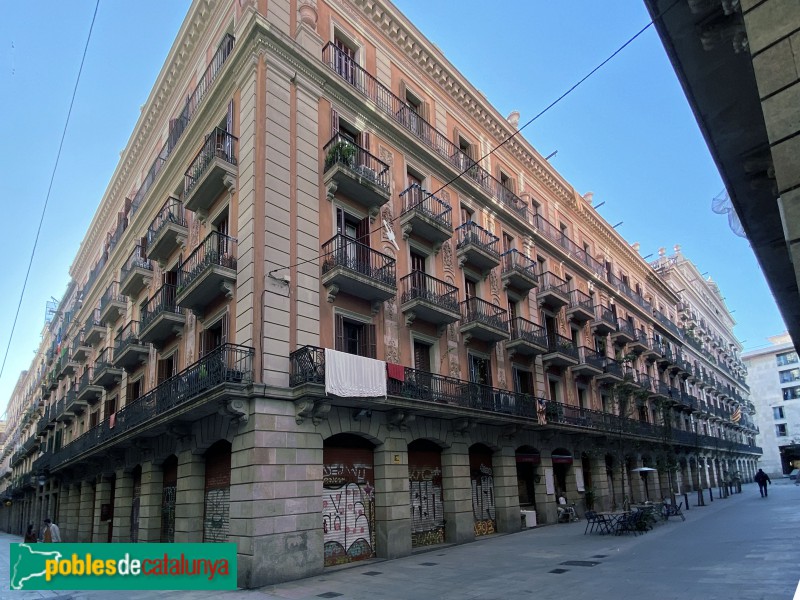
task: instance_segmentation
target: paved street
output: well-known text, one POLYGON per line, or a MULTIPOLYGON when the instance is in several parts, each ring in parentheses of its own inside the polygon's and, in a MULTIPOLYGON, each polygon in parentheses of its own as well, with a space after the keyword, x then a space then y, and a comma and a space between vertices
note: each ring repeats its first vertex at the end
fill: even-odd
MULTIPOLYGON (((395 561, 376 561, 328 572, 324 575, 261 589, 226 593, 214 592, 113 592, 114 598, 143 600, 168 597, 172 599, 245 598, 255 600, 339 598, 343 600, 458 599, 507 599, 526 598, 570 600, 645 598, 653 600, 741 600, 793 598, 800 576, 800 545, 796 542, 800 528, 800 487, 781 480, 769 488, 770 496, 762 500, 754 484, 745 485, 743 493, 686 511, 686 522, 671 519, 643 536, 617 536, 583 535, 585 522, 542 527, 515 534, 487 538, 472 544, 440 548, 395 561), (573 566, 566 561, 583 561, 573 566)), ((110 592, 9 592, 9 545, 2 544, 0 560, 1 598, 108 599, 110 592)), ((3 541, 16 542, 11 536, 2 535, 3 541)))

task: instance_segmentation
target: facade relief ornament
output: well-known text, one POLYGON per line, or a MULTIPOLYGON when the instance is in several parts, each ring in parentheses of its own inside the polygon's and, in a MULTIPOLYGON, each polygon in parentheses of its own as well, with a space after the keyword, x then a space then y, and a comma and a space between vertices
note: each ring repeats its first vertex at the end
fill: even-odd
POLYGON ((452 272, 453 268, 453 259, 451 242, 449 239, 443 242, 441 249, 444 268, 452 272))
POLYGON ((397 340, 393 339, 386 340, 386 350, 385 348, 386 356, 386 361, 391 363, 400 364, 400 354, 398 345, 397 340))
POLYGON ((298 13, 300 22, 305 24, 314 29, 316 29, 318 19, 318 15, 316 5, 316 0, 300 0, 298 7, 298 13))
POLYGON ((456 358, 451 358, 449 365, 449 376, 457 379, 460 378, 460 364, 456 358))
POLYGON ((500 291, 499 286, 499 280, 497 274, 497 269, 492 269, 489 274, 490 287, 492 295, 496 297, 499 296, 500 291))

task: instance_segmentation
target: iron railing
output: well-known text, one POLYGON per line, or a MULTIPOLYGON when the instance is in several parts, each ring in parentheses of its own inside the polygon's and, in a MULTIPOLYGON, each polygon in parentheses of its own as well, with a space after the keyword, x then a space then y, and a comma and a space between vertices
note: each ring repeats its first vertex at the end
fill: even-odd
POLYGON ((590 347, 580 346, 582 347, 578 347, 578 353, 579 363, 591 366, 603 371, 603 369, 607 359, 607 357, 590 347))
POLYGON ((119 332, 115 338, 115 344, 114 355, 118 357, 131 345, 141 345, 139 334, 140 329, 139 325, 139 321, 129 321, 119 332))
POLYGON ((444 201, 423 189, 417 184, 413 184, 400 193, 403 204, 401 216, 411 211, 419 213, 438 223, 448 229, 452 229, 452 207, 444 201))
POLYGON ((507 331, 507 311, 501 307, 477 297, 470 297, 460 303, 461 313, 461 326, 477 322, 501 330, 507 331))
POLYGON ((353 141, 341 133, 336 133, 322 149, 325 155, 324 172, 337 165, 345 167, 354 173, 367 179, 372 183, 388 192, 389 188, 389 166, 353 141))
POLYGON ((617 332, 626 334, 633 339, 635 337, 634 332, 634 326, 628 321, 620 317, 617 320, 617 332))
POLYGON ((495 198, 511 211, 529 223, 527 204, 498 180, 471 158, 460 148, 437 130, 405 102, 380 83, 339 48, 330 42, 322 48, 322 61, 339 77, 373 102, 376 107, 461 172, 464 178, 479 186, 486 193, 495 198))
POLYGON ((414 300, 423 300, 431 303, 453 312, 459 312, 458 299, 458 288, 446 282, 433 277, 421 271, 414 271, 400 280, 401 290, 401 304, 414 300))
POLYGON ((571 357, 577 360, 579 359, 578 348, 572 339, 566 337, 558 334, 548 333, 548 352, 550 353, 557 352, 571 357))
POLYGON ((569 291, 568 284, 564 279, 549 271, 540 274, 538 292, 541 293, 545 291, 552 290, 559 292, 563 295, 568 297, 569 291))
POLYGON ((569 308, 581 308, 591 313, 594 313, 594 304, 591 296, 578 289, 574 289, 569 292, 569 308))
POLYGON ((207 135, 201 148, 190 164, 184 175, 184 196, 188 197, 215 158, 218 158, 234 166, 238 165, 235 152, 235 146, 238 139, 230 133, 218 127, 207 135))
POLYGON ((510 338, 512 341, 517 340, 522 340, 534 345, 545 348, 548 348, 547 333, 543 327, 524 318, 520 317, 516 317, 508 321, 508 327, 510 331, 510 338))
POLYGON ((396 286, 396 262, 394 258, 377 251, 351 237, 342 234, 338 234, 322 245, 322 254, 324 258, 322 265, 322 271, 323 275, 335 268, 342 267, 391 286, 396 286))
POLYGON ((469 245, 474 245, 495 256, 499 259, 499 253, 496 247, 499 241, 499 238, 473 221, 468 221, 455 229, 458 235, 457 250, 469 245))
POLYGON ((140 244, 137 244, 129 255, 121 269, 120 280, 124 282, 132 271, 137 268, 148 270, 152 270, 152 265, 150 260, 146 257, 146 253, 140 244))
POLYGON ((609 308, 604 305, 600 304, 595 307, 595 316, 597 320, 602 321, 606 323, 614 329, 616 329, 616 318, 614 312, 609 308))
POLYGON ((515 271, 521 273, 534 280, 537 280, 537 263, 516 249, 510 249, 500 255, 502 266, 502 274, 504 275, 515 271))
POLYGON ((181 293, 185 289, 209 268, 213 266, 219 266, 234 270, 237 268, 237 239, 212 230, 199 244, 179 267, 177 293, 181 293))
POLYGON ((176 304, 177 286, 170 284, 163 284, 148 301, 144 306, 141 312, 140 330, 145 330, 160 314, 165 313, 184 314, 184 309, 176 304))
POLYGON ((187 227, 184 207, 181 201, 174 197, 170 196, 149 225, 147 233, 148 248, 156 238, 157 239, 163 228, 169 224, 173 224, 184 227, 187 227))
POLYGON ((106 290, 100 300, 100 312, 103 312, 108 305, 113 302, 126 303, 126 297, 120 293, 120 287, 119 282, 113 281, 106 290))

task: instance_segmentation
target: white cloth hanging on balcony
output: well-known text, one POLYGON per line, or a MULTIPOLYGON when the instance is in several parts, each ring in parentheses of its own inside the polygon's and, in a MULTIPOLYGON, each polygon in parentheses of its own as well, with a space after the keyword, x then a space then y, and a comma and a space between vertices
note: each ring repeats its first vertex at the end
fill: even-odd
POLYGON ((331 394, 343 397, 387 397, 387 387, 386 363, 382 361, 325 348, 325 386, 326 394, 331 394))

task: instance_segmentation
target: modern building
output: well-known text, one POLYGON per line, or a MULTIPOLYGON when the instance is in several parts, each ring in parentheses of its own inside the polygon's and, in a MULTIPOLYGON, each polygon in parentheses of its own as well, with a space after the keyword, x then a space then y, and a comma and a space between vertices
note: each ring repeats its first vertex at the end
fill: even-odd
POLYGON ((722 177, 733 205, 796 345, 800 344, 800 294, 798 287, 800 256, 800 157, 800 33, 800 4, 793 0, 645 0, 660 36, 722 177))
POLYGON ((490 156, 489 151, 514 132, 518 120, 501 116, 420 32, 388 2, 302 0, 289 2, 199 0, 193 3, 70 270, 72 281, 45 330, 37 357, 21 378, 9 410, 12 443, 4 449, 12 471, 2 480, 0 522, 13 531, 51 514, 68 541, 209 542, 232 540, 239 545, 239 585, 252 587, 322 572, 325 567, 367 558, 405 556, 418 546, 462 542, 527 525, 557 521, 557 497, 601 508, 719 486, 735 474, 750 480, 760 452, 748 419, 749 405, 731 319, 712 281, 699 281, 690 293, 681 280, 697 272, 680 254, 649 264, 522 137, 516 137, 490 156))
POLYGON ((756 421, 761 429, 757 439, 763 450, 760 467, 772 477, 780 477, 791 472, 795 468, 800 468, 800 403, 800 361, 788 333, 768 338, 769 346, 743 354, 742 359, 748 369, 747 382, 750 387, 756 410, 756 421))

